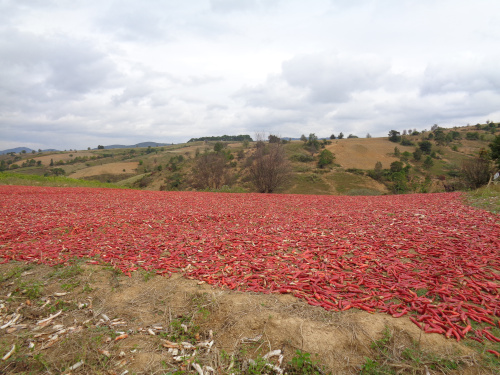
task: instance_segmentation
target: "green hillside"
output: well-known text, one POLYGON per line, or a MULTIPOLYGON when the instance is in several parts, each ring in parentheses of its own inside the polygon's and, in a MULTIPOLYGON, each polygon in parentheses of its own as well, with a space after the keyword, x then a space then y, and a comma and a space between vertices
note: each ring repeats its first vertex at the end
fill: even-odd
MULTIPOLYGON (((12 153, 0 156, 1 184, 24 184, 62 186, 96 186, 123 187, 152 190, 200 190, 238 192, 258 192, 252 170, 260 157, 277 158, 271 154, 276 146, 284 155, 287 172, 283 182, 270 191, 282 193, 307 194, 362 195, 466 190, 480 186, 467 175, 467 166, 486 159, 490 144, 499 132, 497 124, 490 123, 472 126, 444 129, 434 126, 432 131, 420 132, 415 131, 398 133, 391 131, 393 137, 373 138, 356 138, 320 140, 311 135, 303 141, 280 142, 273 136, 270 142, 249 141, 246 136, 242 142, 228 141, 192 140, 188 143, 156 147, 86 150, 55 152, 12 153)), ((487 162, 491 168, 494 163, 487 162)))

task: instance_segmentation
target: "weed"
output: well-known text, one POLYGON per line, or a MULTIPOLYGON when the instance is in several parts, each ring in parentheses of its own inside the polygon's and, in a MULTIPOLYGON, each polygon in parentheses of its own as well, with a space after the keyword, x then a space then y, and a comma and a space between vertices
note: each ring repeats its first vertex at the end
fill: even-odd
POLYGON ((43 366, 49 373, 50 371, 50 367, 48 362, 44 358, 42 353, 39 353, 33 356, 34 360, 43 366))
POLYGON ((424 352, 416 342, 412 341, 410 345, 403 345, 397 341, 400 337, 395 338, 394 334, 386 326, 382 338, 373 342, 370 347, 374 350, 373 358, 365 358, 365 362, 361 369, 361 374, 396 374, 402 368, 408 369, 408 373, 420 373, 424 367, 439 372, 446 372, 459 369, 461 364, 459 360, 456 360, 450 357, 443 358, 431 353, 424 352))
POLYGON ((76 282, 65 283, 61 285, 61 287, 63 290, 70 291, 74 290, 76 287, 80 285, 80 281, 74 281, 76 282))
POLYGON ((90 283, 85 283, 85 285, 83 287, 83 292, 89 293, 93 291, 94 289, 88 284, 90 283))
POLYGON ((194 343, 196 342, 196 337, 199 331, 199 326, 191 326, 189 318, 183 316, 178 319, 173 320, 170 324, 170 336, 173 341, 182 342, 182 341, 194 343))
POLYGON ((156 276, 156 272, 152 271, 149 271, 142 269, 140 272, 142 276, 144 282, 147 282, 155 276, 156 276))
POLYGON ((77 264, 72 264, 74 265, 67 266, 59 265, 61 266, 56 266, 56 268, 53 272, 49 274, 49 277, 60 279, 70 279, 75 277, 83 273, 83 268, 82 268, 77 264))
POLYGON ((42 282, 35 281, 32 281, 28 282, 23 282, 19 285, 22 290, 23 295, 24 294, 31 300, 35 299, 41 296, 43 290, 42 286, 44 286, 42 282))
POLYGON ((303 374, 318 375, 324 373, 318 366, 318 362, 311 359, 310 353, 304 352, 297 350, 295 356, 291 360, 287 369, 287 374, 303 374))
POLYGON ((425 296, 428 292, 429 291, 425 288, 420 288, 422 289, 417 289, 416 293, 418 297, 425 296))
POLYGON ((375 375, 382 374, 382 372, 380 372, 380 366, 378 362, 377 361, 370 358, 365 358, 365 362, 361 370, 361 374, 366 375, 375 375))
POLYGON ((267 361, 261 357, 260 356, 253 360, 249 360, 249 362, 248 369, 243 373, 250 375, 255 375, 259 374, 268 373, 267 361))
POLYGON ((55 303, 50 306, 49 311, 52 313, 57 312, 55 311, 61 310, 66 311, 73 310, 77 307, 72 303, 71 303, 61 300, 57 300, 55 303))
POLYGON ((0 277, 0 282, 6 281, 13 278, 18 278, 22 276, 22 273, 27 271, 33 268, 35 266, 31 265, 26 265, 28 266, 21 267, 17 266, 12 269, 8 272, 0 277))

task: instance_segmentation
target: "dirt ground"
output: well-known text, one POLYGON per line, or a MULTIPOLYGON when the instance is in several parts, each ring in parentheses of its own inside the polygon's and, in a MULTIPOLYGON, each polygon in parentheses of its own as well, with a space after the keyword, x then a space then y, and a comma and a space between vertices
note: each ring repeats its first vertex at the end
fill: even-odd
POLYGON ((137 168, 140 164, 137 162, 121 162, 117 163, 110 163, 101 165, 93 166, 79 170, 74 173, 70 174, 69 177, 74 178, 82 178, 86 177, 99 175, 104 174, 126 174, 135 173, 137 168))
POLYGON ((139 270, 128 277, 109 267, 85 264, 81 261, 69 267, 53 267, 16 263, 0 264, 0 356, 5 356, 12 349, 10 357, 0 362, 0 373, 140 374, 209 374, 304 373, 359 374, 362 369, 375 354, 374 343, 384 342, 397 373, 426 374, 448 373, 455 374, 493 374, 480 365, 478 353, 464 345, 437 334, 424 334, 406 317, 396 318, 383 314, 374 314, 354 309, 342 312, 329 312, 319 307, 314 307, 290 295, 269 295, 225 290, 174 274, 169 278, 139 270), (291 364, 298 353, 310 353, 316 372, 297 371, 291 364), (268 353, 277 350, 261 371, 251 372, 252 359, 259 361, 268 353), (443 371, 436 358, 445 358, 458 364, 458 370, 443 371), (421 360, 409 362, 402 358, 408 350, 420 355, 421 360))

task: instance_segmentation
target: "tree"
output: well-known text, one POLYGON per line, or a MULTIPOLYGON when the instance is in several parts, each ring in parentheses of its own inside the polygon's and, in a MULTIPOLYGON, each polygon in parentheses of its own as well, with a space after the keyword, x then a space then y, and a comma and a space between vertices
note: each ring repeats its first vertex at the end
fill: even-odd
POLYGON ((430 154, 432 149, 432 144, 430 141, 424 140, 426 141, 419 142, 418 144, 421 151, 426 154, 430 154))
POLYGON ((339 132, 338 139, 343 139, 344 135, 342 132, 340 134, 339 132))
POLYGON ((479 138, 479 133, 477 132, 467 132, 466 135, 466 139, 469 140, 478 140, 479 138))
POLYGON ((366 138, 372 138, 371 134, 369 133, 367 133, 366 136, 366 138))
POLYGON ((446 134, 444 132, 441 128, 439 128, 434 131, 434 139, 437 145, 443 145, 447 142, 446 138, 446 134))
POLYGON ((357 136, 352 134, 348 134, 350 135, 346 138, 360 138, 357 136))
POLYGON ((431 156, 427 156, 423 164, 424 169, 430 169, 434 164, 433 160, 431 156))
POLYGON ((495 162, 496 162, 499 168, 500 168, 500 135, 496 136, 492 143, 489 144, 489 146, 491 153, 491 159, 495 162))
POLYGON ((216 142, 214 146, 214 151, 217 153, 221 152, 225 146, 224 143, 220 142, 216 142))
POLYGON ((50 166, 52 166, 50 167, 54 166, 54 162, 52 158, 49 165, 50 166))
POLYGON ((97 149, 98 148, 99 149, 103 149, 106 148, 102 145, 98 145, 97 149))
POLYGON ((336 140, 336 136, 333 134, 331 134, 330 139, 334 140, 335 138, 336 140))
POLYGON ((63 175, 65 174, 65 170, 62 168, 55 168, 51 170, 51 174, 55 175, 56 176, 63 175))
POLYGON ((391 130, 388 135, 389 137, 389 141, 397 143, 399 143, 401 140, 400 132, 399 132, 395 130, 391 130))
POLYGON ((403 163, 400 161, 396 161, 392 163, 391 162, 390 168, 391 172, 395 173, 403 170, 403 163))
POLYGON ((306 142, 308 141, 306 140, 308 140, 304 134, 302 134, 300 138, 301 141, 306 142))
POLYGON ((268 137, 269 143, 280 143, 281 140, 280 137, 279 137, 275 135, 270 134, 268 137))
POLYGON ((304 145, 307 150, 313 155, 317 152, 318 152, 321 147, 321 145, 317 137, 314 133, 311 133, 305 145, 304 145))
POLYGON ((286 156, 285 149, 281 143, 272 143, 257 149, 252 157, 253 161, 249 168, 249 173, 250 179, 258 192, 263 193, 272 193, 284 185, 289 179, 291 172, 290 164, 286 156))
POLYGON ((407 176, 404 170, 401 170, 401 171, 393 173, 391 177, 393 183, 391 187, 393 192, 397 194, 399 194, 407 192, 408 190, 407 182, 408 180, 407 176))
POLYGON ((332 164, 335 158, 334 154, 328 150, 327 149, 323 149, 325 150, 322 150, 319 156, 318 165, 319 168, 323 168, 328 165, 332 164))
POLYGON ((471 188, 477 188, 488 183, 492 169, 490 160, 486 156, 480 157, 464 160, 462 164, 461 172, 466 184, 471 188))
POLYGON ((194 178, 193 183, 196 188, 207 189, 205 188, 214 189, 218 189, 230 183, 230 175, 228 169, 227 160, 225 155, 221 153, 205 153, 198 158, 194 170, 194 178))
POLYGON ((399 157, 400 155, 400 151, 398 147, 396 146, 394 149, 394 155, 395 157, 399 157))
POLYGON ((419 148, 417 148, 413 153, 413 157, 415 161, 420 161, 423 153, 421 149, 419 148))
POLYGON ((373 170, 368 171, 368 176, 378 181, 379 180, 382 178, 383 172, 383 167, 381 162, 379 161, 377 161, 373 170))

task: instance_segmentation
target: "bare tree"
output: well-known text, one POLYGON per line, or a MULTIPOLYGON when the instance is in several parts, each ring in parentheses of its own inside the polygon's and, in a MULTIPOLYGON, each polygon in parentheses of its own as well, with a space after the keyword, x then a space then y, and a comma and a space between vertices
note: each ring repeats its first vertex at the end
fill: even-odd
POLYGON ((466 184, 472 188, 478 188, 483 185, 487 184, 490 178, 490 174, 492 171, 491 161, 486 158, 482 157, 477 158, 469 159, 463 161, 462 166, 462 174, 466 184))
POLYGON ((227 164, 227 160, 224 154, 212 153, 205 153, 198 157, 194 171, 193 186, 203 189, 208 188, 218 189, 225 185, 230 184, 231 178, 229 171, 229 168, 227 164))
POLYGON ((273 143, 257 148, 253 157, 253 162, 249 168, 249 174, 252 182, 258 191, 262 193, 271 193, 286 183, 290 177, 291 173, 291 168, 283 146, 281 143, 273 143))

